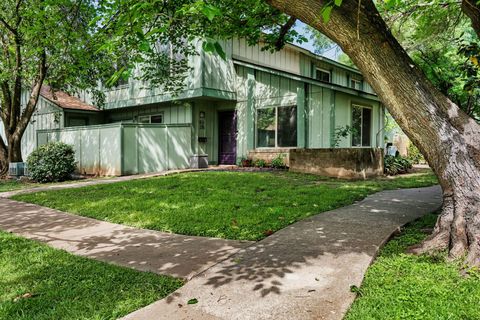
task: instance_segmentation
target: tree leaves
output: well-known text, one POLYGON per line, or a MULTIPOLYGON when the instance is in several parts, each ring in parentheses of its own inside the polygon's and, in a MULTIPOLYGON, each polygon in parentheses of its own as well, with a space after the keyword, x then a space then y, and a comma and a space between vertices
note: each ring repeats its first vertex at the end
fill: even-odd
POLYGON ((329 22, 331 14, 335 6, 338 7, 342 6, 343 0, 331 0, 325 4, 322 9, 321 14, 323 21, 326 25, 329 22))

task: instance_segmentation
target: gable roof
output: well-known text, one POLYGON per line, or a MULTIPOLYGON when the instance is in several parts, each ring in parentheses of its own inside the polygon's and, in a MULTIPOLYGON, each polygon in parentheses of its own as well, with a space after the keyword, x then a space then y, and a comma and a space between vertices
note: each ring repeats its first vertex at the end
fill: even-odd
POLYGON ((51 88, 47 85, 43 85, 40 94, 41 96, 57 106, 64 109, 76 110, 89 111, 101 111, 93 105, 88 104, 84 102, 78 98, 70 95, 62 91, 58 91, 52 92, 51 88))

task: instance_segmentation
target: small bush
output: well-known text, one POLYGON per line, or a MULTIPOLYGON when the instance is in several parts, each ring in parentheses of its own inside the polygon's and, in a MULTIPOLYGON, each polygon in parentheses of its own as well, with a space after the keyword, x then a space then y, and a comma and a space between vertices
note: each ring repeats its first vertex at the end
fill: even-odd
POLYGON ((267 164, 265 160, 261 159, 257 159, 254 164, 255 166, 256 167, 263 168, 267 166, 267 164))
POLYGON ((410 143, 407 150, 408 158, 413 164, 418 164, 421 162, 425 162, 425 160, 423 156, 420 152, 418 148, 412 143, 410 143))
POLYGON ((76 166, 73 147, 61 142, 52 142, 39 147, 29 155, 27 160, 28 170, 32 179, 42 183, 47 182, 54 182, 67 180, 71 178, 71 175, 74 171, 76 166))
POLYGON ((271 165, 271 167, 274 168, 284 168, 286 167, 284 159, 285 159, 285 154, 279 154, 272 160, 271 165))
POLYGON ((396 156, 386 155, 384 159, 384 170, 387 175, 394 175, 406 173, 412 168, 412 162, 408 159, 404 157, 398 156, 396 156))

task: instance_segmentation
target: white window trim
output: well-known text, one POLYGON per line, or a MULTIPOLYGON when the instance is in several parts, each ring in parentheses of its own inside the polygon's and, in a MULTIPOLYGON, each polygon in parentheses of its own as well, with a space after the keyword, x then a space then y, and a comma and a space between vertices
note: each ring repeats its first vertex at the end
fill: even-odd
MULTIPOLYGON (((329 75, 329 79, 328 83, 331 83, 332 81, 331 76, 332 78, 332 72, 329 70, 324 69, 319 67, 316 67, 316 73, 318 72, 319 71, 326 73, 329 75)), ((319 81, 320 81, 322 80, 318 80, 317 73, 314 78, 319 81)))
MULTIPOLYGON (((359 145, 361 146, 353 146, 353 136, 354 135, 350 134, 350 147, 353 148, 372 148, 372 144, 373 132, 372 133, 373 127, 373 108, 372 106, 368 106, 355 103, 352 103, 350 109, 350 126, 353 127, 353 121, 352 116, 354 107, 369 109, 371 110, 370 129, 370 138, 369 145, 367 146, 359 145)), ((360 140, 361 141, 362 141, 363 135, 363 129, 361 125, 360 140)), ((363 111, 362 113, 361 124, 363 123, 363 111)))

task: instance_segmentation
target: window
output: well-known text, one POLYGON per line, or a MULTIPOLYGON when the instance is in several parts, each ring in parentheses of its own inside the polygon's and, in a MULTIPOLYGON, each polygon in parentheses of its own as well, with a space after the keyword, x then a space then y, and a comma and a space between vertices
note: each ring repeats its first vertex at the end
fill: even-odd
POLYGON ((156 115, 152 115, 150 118, 150 123, 154 123, 159 124, 163 123, 163 114, 160 114, 156 115))
POLYGON ((357 79, 351 79, 350 82, 350 87, 357 90, 362 90, 362 81, 357 79))
POLYGON ((257 110, 257 121, 256 125, 257 129, 257 147, 268 147, 272 148, 281 147, 295 147, 297 144, 297 106, 288 106, 286 107, 274 107, 257 110))
POLYGON ((352 137, 352 146, 357 147, 367 147, 371 145, 371 130, 372 110, 369 108, 356 105, 352 105, 352 130, 353 128, 352 137))
POLYGON ((137 119, 137 122, 140 123, 156 124, 160 124, 163 123, 163 113, 159 113, 161 114, 143 116, 139 116, 137 119))
POLYGON ((318 68, 316 70, 316 79, 323 82, 330 82, 330 76, 331 72, 330 71, 318 68))

